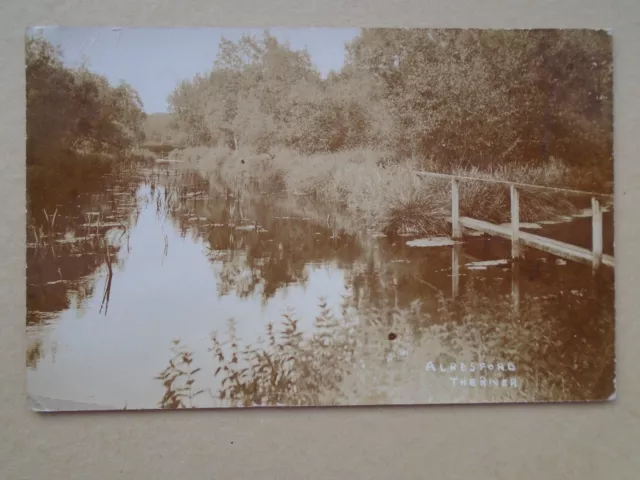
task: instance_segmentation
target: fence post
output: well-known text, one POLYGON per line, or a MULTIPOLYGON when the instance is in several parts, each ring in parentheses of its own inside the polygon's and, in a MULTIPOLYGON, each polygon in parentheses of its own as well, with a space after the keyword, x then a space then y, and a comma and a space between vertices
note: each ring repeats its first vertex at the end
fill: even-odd
POLYGON ((602 259, 603 247, 603 228, 602 209, 600 203, 596 197, 592 197, 592 242, 593 264, 594 270, 599 268, 602 259))
POLYGON ((512 258, 516 259, 520 257, 520 246, 519 237, 520 219, 519 215, 520 211, 519 202, 519 193, 515 185, 511 183, 510 187, 511 205, 511 219, 512 241, 512 258))
POLYGON ((451 217, 452 227, 452 238, 456 239, 461 237, 461 232, 459 212, 459 187, 457 178, 452 178, 451 185, 451 193, 452 203, 451 207, 452 213, 451 217))

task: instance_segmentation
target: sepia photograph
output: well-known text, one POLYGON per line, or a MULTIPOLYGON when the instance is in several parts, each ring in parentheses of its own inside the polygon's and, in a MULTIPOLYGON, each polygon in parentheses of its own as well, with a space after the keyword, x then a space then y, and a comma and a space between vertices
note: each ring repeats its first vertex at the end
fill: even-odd
POLYGON ((39 412, 259 407, 601 402, 615 400, 615 316, 613 82, 612 31, 587 29, 255 28, 30 27, 25 36, 26 123, 26 374, 30 408, 39 412))

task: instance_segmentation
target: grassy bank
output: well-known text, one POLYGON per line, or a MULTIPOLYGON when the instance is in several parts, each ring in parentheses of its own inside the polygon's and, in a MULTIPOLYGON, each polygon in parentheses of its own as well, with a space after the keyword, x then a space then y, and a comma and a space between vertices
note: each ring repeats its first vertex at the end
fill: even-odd
POLYGON ((29 204, 35 203, 39 204, 43 202, 52 203, 63 203, 75 199, 79 193, 87 189, 96 179, 100 179, 107 174, 125 172, 141 163, 152 163, 155 158, 151 152, 138 148, 131 148, 118 155, 98 152, 84 153, 69 151, 54 151, 46 157, 46 161, 36 161, 28 160, 27 165, 27 187, 29 204))
MULTIPOLYGON (((269 154, 256 154, 248 150, 232 151, 228 149, 197 147, 173 152, 171 156, 188 168, 196 168, 235 193, 250 190, 265 193, 287 192, 308 197, 333 206, 357 219, 360 227, 392 233, 443 234, 449 230, 445 219, 450 213, 450 185, 448 179, 423 177, 416 175, 416 171, 444 172, 435 162, 425 159, 411 159, 397 162, 385 152, 362 149, 333 153, 303 156, 292 151, 281 149, 269 154)), ((509 221, 509 192, 507 186, 478 181, 465 181, 460 188, 461 214, 500 223, 509 221)), ((505 180, 548 186, 565 186, 569 184, 570 172, 559 161, 550 161, 547 165, 538 167, 520 166, 504 166, 482 171, 476 168, 460 166, 449 169, 447 173, 492 180, 505 180)), ((568 199, 559 194, 540 191, 521 192, 521 221, 532 222, 570 213, 574 208, 568 199)))

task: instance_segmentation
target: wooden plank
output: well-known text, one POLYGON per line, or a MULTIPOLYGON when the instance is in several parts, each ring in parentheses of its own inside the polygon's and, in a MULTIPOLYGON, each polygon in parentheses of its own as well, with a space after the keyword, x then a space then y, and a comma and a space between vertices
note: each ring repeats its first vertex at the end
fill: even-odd
POLYGON ((515 184, 510 184, 511 210, 511 229, 512 251, 512 258, 516 259, 520 257, 520 251, 519 232, 520 228, 519 203, 519 193, 515 184))
MULTIPOLYGON (((523 232, 521 235, 521 242, 526 245, 555 255, 567 259, 589 264, 593 261, 592 251, 573 245, 532 234, 523 232)), ((602 258, 603 264, 614 268, 614 261, 613 257, 607 255, 602 258)))
POLYGON ((600 203, 595 197, 592 197, 592 254, 593 268, 598 269, 602 261, 603 247, 603 226, 602 211, 600 203))
POLYGON ((452 204, 451 207, 452 213, 451 217, 452 229, 452 238, 457 239, 461 237, 461 229, 459 221, 459 195, 458 180, 454 178, 451 181, 451 199, 452 204))
MULTIPOLYGON (((592 251, 580 247, 526 232, 519 231, 519 239, 521 244, 544 251, 565 259, 588 264, 592 264, 593 260, 593 255, 592 251)), ((460 217, 460 224, 464 227, 508 239, 512 238, 511 228, 497 225, 488 222, 467 217, 460 217)), ((615 265, 614 257, 607 255, 602 255, 602 264, 613 268, 615 265)))
POLYGON ((508 239, 511 239, 511 229, 507 227, 480 220, 473 219, 469 217, 460 217, 459 221, 463 227, 508 239))

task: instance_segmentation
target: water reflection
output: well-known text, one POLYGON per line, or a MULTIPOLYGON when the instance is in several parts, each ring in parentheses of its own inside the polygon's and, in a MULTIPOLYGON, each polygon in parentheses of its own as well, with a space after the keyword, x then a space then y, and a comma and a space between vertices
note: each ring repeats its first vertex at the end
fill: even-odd
MULTIPOLYGON (((489 237, 469 237, 453 246, 421 248, 407 246, 408 237, 385 237, 351 228, 349 219, 304 199, 276 196, 251 197, 227 191, 198 174, 165 168, 146 171, 135 177, 112 179, 71 206, 59 206, 53 223, 54 206, 32 220, 27 273, 29 345, 27 354, 29 393, 45 404, 49 398, 63 401, 60 408, 85 404, 98 408, 179 408, 243 405, 329 405, 344 404, 603 399, 612 394, 613 362, 613 275, 605 271, 593 277, 588 266, 556 263, 555 257, 529 250, 521 264, 509 264, 510 243, 489 237), (462 388, 452 384, 451 375, 424 369, 430 361, 446 364, 514 362, 517 366, 518 388, 462 388)), ((553 232, 560 235, 562 226, 552 225, 553 232)), ((574 222, 571 235, 582 228, 574 222)))

